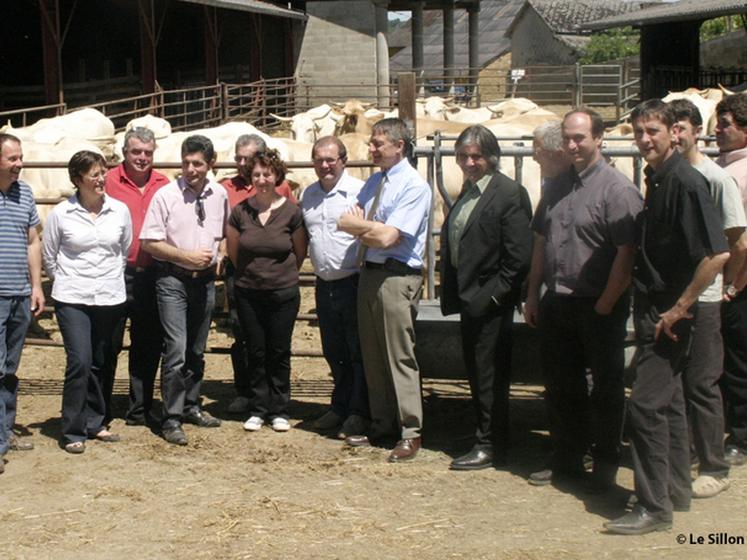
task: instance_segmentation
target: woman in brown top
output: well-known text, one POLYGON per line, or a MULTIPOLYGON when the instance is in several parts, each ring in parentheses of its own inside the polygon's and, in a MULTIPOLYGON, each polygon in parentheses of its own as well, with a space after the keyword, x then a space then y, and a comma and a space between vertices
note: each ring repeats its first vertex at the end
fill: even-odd
POLYGON ((257 431, 268 421, 276 432, 290 430, 287 408, 290 397, 290 361, 292 333, 300 302, 298 271, 306 255, 307 245, 301 210, 296 204, 277 194, 275 188, 283 182, 287 168, 275 149, 256 153, 250 162, 252 184, 256 190, 256 194, 236 206, 232 211, 227 230, 227 245, 228 255, 235 267, 235 292, 238 317, 245 337, 249 363, 249 387, 250 415, 243 427, 249 431, 257 431))

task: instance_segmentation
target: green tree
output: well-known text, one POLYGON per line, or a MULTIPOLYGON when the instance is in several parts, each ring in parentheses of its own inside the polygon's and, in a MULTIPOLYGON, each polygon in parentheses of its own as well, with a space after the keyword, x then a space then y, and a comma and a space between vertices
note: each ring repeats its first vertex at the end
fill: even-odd
POLYGON ((741 28, 745 28, 745 21, 743 17, 737 16, 725 16, 705 21, 701 26, 700 31, 700 41, 704 42, 723 35, 729 31, 729 20, 731 20, 731 29, 735 30, 741 28))
POLYGON ((640 50, 640 37, 639 32, 631 27, 613 28, 603 32, 593 34, 584 51, 584 55, 580 58, 580 62, 584 64, 596 64, 619 59, 638 54, 640 50))

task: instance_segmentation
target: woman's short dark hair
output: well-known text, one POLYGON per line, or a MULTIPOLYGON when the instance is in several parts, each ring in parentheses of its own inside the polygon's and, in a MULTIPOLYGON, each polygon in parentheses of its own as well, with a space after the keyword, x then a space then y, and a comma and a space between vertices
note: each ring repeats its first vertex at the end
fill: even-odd
POLYGON ((102 155, 98 153, 86 150, 81 150, 74 154, 69 161, 68 168, 69 177, 72 183, 78 188, 76 181, 80 181, 83 177, 94 165, 98 164, 105 169, 107 168, 106 161, 102 155))
POLYGON ((287 166, 280 156, 279 152, 274 149, 266 149, 268 150, 256 152, 249 162, 249 169, 253 170, 256 165, 259 165, 270 168, 276 175, 276 186, 279 186, 285 179, 287 172, 287 166))

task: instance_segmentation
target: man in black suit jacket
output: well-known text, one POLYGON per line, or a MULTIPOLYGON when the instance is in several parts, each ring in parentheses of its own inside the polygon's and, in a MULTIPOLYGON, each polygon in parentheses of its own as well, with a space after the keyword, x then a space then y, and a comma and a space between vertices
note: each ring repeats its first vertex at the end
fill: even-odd
POLYGON ((526 189, 498 171, 500 149, 497 140, 490 130, 479 124, 463 130, 455 144, 457 160, 467 179, 444 224, 441 234, 441 309, 444 314, 460 313, 463 351, 477 420, 476 443, 469 453, 452 461, 451 468, 457 470, 476 470, 503 463, 509 441, 508 418, 511 354, 511 333, 513 312, 520 296, 520 288, 529 268, 532 239, 530 226, 531 204, 526 189))

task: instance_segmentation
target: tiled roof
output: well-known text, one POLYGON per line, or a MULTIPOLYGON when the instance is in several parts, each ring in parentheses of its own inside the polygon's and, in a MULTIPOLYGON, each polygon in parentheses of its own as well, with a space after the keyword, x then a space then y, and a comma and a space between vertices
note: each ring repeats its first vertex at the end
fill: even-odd
POLYGON ((727 15, 747 13, 747 3, 743 0, 681 0, 663 5, 650 6, 636 12, 598 18, 583 25, 584 29, 595 30, 631 25, 637 26, 675 21, 705 20, 727 15))
MULTIPOLYGON (((642 5, 652 3, 643 1, 629 0, 526 0, 521 12, 531 6, 545 22, 554 34, 577 34, 589 33, 581 28, 582 24, 600 19, 640 10, 642 5)), ((508 32, 509 36, 513 28, 513 23, 508 32)))

